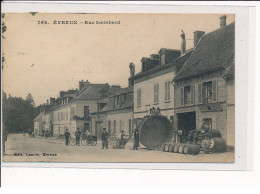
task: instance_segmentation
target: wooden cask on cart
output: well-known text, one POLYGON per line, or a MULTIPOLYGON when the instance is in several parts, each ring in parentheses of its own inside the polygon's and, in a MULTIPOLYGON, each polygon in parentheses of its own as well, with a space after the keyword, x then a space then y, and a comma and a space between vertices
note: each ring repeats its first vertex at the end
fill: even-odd
POLYGON ((215 152, 225 152, 226 150, 226 143, 224 139, 220 137, 213 137, 215 138, 211 138, 210 141, 210 151, 215 152))
POLYGON ((216 129, 213 129, 208 131, 210 137, 213 138, 218 137, 222 137, 221 134, 221 132, 220 131, 216 129))
POLYGON ((159 149, 161 145, 165 144, 166 143, 171 142, 173 135, 173 127, 171 121, 167 119, 167 117, 160 115, 150 115, 152 116, 148 116, 144 117, 138 126, 138 128, 140 132, 140 143, 142 144, 149 149, 159 149))
POLYGON ((184 154, 188 154, 195 155, 199 154, 200 150, 200 145, 188 144, 186 145, 184 145, 183 152, 184 154))

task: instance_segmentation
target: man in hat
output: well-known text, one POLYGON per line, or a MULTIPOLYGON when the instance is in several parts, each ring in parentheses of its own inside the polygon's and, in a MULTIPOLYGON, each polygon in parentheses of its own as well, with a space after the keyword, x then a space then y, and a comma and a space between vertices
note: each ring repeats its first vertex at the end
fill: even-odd
POLYGON ((80 139, 81 133, 79 128, 78 127, 75 133, 76 139, 76 146, 79 146, 80 139))
POLYGON ((102 144, 102 148, 103 150, 105 146, 107 150, 108 148, 108 133, 106 132, 106 128, 103 128, 103 131, 101 135, 102 144))
POLYGON ((119 147, 122 148, 123 148, 124 144, 124 130, 121 130, 121 133, 119 135, 119 147))
POLYGON ((134 136, 134 141, 133 150, 138 150, 139 144, 139 133, 138 129, 135 129, 134 136))
POLYGON ((68 130, 69 129, 66 129, 65 136, 65 145, 68 146, 69 144, 70 134, 68 130))

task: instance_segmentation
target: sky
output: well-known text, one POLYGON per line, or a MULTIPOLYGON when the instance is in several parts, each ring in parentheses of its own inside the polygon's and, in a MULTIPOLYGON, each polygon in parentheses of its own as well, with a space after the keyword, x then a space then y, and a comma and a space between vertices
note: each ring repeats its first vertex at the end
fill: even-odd
MULTIPOLYGON (((141 69, 141 57, 148 57, 152 54, 157 53, 161 48, 180 49, 181 41, 181 29, 186 35, 187 49, 192 48, 193 44, 193 32, 197 30, 205 31, 207 33, 218 29, 220 24, 220 14, 62 14, 40 13, 33 15, 29 13, 9 13, 5 15, 4 21, 7 27, 2 44, 2 50, 5 60, 2 71, 3 91, 12 96, 21 97, 25 99, 29 92, 31 93, 37 106, 38 105, 44 103, 51 97, 58 97, 59 91, 74 88, 78 88, 78 82, 83 79, 95 83, 108 83, 112 85, 116 84, 126 88, 130 74, 129 67, 129 63, 134 62, 137 74, 141 69), (120 24, 85 24, 85 21, 120 21, 120 24), (77 24, 53 24, 54 20, 59 21, 77 21, 77 24), (38 24, 39 21, 45 21, 49 24, 38 24)), ((226 14, 227 18, 227 25, 235 21, 235 16, 226 14)))

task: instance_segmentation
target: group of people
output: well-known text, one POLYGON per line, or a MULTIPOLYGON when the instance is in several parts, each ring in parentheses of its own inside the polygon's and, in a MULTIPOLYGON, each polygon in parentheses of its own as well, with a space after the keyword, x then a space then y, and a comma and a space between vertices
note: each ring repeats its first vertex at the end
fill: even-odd
MULTIPOLYGON (((80 138, 82 134, 79 128, 78 127, 75 133, 76 142, 76 146, 79 146, 80 144, 80 138)), ((65 135, 65 145, 69 145, 69 143, 71 135, 68 130, 67 128, 64 135, 65 135)), ((91 134, 92 133, 88 130, 87 129, 85 133, 87 140, 88 138, 91 134)))
MULTIPOLYGON (((104 127, 101 136, 102 145, 102 149, 108 149, 108 141, 109 135, 105 128, 104 127)), ((139 146, 139 133, 138 129, 135 129, 134 134, 134 139, 133 150, 137 150, 139 146)), ((122 130, 118 138, 119 140, 119 146, 120 148, 124 146, 125 144, 126 143, 124 138, 125 134, 124 135, 124 130, 122 130)), ((75 133, 76 141, 76 146, 79 146, 80 144, 81 131, 78 127, 75 133)), ((65 134, 65 145, 69 145, 70 138, 71 136, 68 130, 69 129, 66 129, 65 134)), ((91 134, 89 130, 86 130, 85 134, 87 139, 91 134)))
MULTIPOLYGON (((102 145, 102 149, 104 149, 104 148, 108 149, 108 131, 107 133, 106 128, 103 128, 102 134, 101 135, 102 145)), ((138 129, 135 129, 134 134, 134 139, 133 150, 137 150, 139 146, 139 133, 138 129)), ((126 144, 126 140, 124 139, 125 133, 124 135, 124 130, 121 130, 121 132, 118 137, 119 143, 119 148, 124 148, 125 144, 126 144)))

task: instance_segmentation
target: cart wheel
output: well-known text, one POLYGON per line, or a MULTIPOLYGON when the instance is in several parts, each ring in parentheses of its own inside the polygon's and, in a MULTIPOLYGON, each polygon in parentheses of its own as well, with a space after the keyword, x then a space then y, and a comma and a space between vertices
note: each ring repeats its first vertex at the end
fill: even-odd
POLYGON ((76 139, 75 138, 71 138, 69 142, 69 143, 71 146, 75 146, 76 144, 76 139))
POLYGON ((83 146, 87 146, 87 140, 86 139, 82 139, 81 142, 81 143, 83 146))
POLYGON ((97 143, 97 141, 92 141, 91 144, 93 146, 95 146, 97 143))

